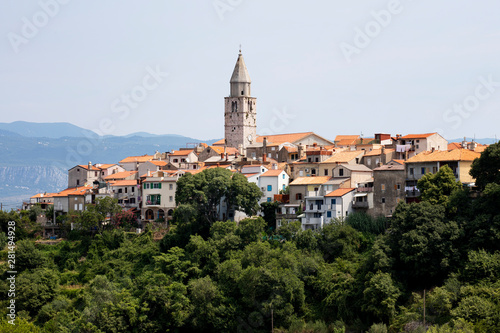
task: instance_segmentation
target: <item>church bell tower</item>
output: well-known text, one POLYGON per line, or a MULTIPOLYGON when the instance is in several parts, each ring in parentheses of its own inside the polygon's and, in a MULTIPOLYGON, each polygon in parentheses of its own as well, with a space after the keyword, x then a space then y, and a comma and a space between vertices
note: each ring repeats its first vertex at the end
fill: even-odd
POLYGON ((245 149, 250 143, 255 143, 256 137, 256 98, 251 96, 251 80, 240 49, 238 57, 230 82, 230 93, 229 97, 225 97, 225 140, 227 146, 239 148, 240 143, 245 149))

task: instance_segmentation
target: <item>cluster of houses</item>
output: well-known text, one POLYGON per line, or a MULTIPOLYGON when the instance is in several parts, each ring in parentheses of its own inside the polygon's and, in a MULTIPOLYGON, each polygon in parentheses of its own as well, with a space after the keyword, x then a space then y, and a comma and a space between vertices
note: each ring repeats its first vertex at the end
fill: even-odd
MULTIPOLYGON (((176 206, 175 196, 177 180, 187 173, 195 174, 209 168, 225 168, 245 175, 249 182, 255 183, 262 191, 260 203, 278 201, 276 225, 280 227, 282 221, 300 220, 304 229, 317 229, 336 218, 343 218, 353 212, 359 211, 376 216, 391 216, 399 201, 416 202, 420 194, 416 185, 418 180, 427 173, 435 173, 446 164, 454 171, 456 179, 467 185, 475 184, 469 173, 472 161, 486 148, 475 142, 448 143, 439 133, 394 135, 379 133, 368 139, 359 135, 338 135, 333 142, 311 132, 258 136, 256 128, 256 98, 251 96, 251 81, 240 50, 230 82, 230 94, 225 99, 224 119, 225 123, 225 137, 211 145, 200 143, 195 146, 174 151, 149 155, 127 157, 115 164, 98 164, 76 165, 68 171, 68 188, 58 193, 36 194, 25 207, 39 203, 43 209, 53 204, 55 216, 82 211, 97 198, 109 196, 116 199, 123 208, 135 212, 143 223, 154 221, 169 221, 176 206)), ((225 207, 219 218, 237 220, 244 216, 230 207, 225 207)), ((45 223, 47 234, 57 233, 57 225, 45 223)))
MULTIPOLYGON (((77 165, 68 170, 68 188, 58 193, 43 193, 32 196, 24 208, 37 204, 43 209, 54 206, 54 216, 83 211, 99 197, 113 197, 125 209, 134 212, 142 222, 169 222, 176 207, 175 193, 177 180, 187 173, 195 174, 209 168, 225 168, 245 175, 249 182, 255 183, 262 191, 261 203, 278 201, 276 225, 280 226, 283 221, 301 220, 303 229, 318 229, 335 218, 344 218, 352 212, 365 212, 374 216, 391 216, 399 201, 416 202, 420 194, 416 185, 418 180, 427 173, 435 173, 445 164, 453 170, 456 179, 469 186, 475 185, 469 173, 472 162, 487 147, 475 142, 449 143, 438 133, 399 135, 376 134, 373 138, 338 135, 333 142, 311 132, 278 135, 257 136, 256 141, 244 149, 225 146, 223 139, 210 146, 202 142, 193 148, 183 148, 170 152, 127 157, 115 164, 95 164, 77 165)), ((239 220, 245 215, 227 208, 221 214, 221 219, 239 220)), ((56 220, 52 217, 45 217, 46 235, 57 234, 57 224, 47 222, 56 220)))

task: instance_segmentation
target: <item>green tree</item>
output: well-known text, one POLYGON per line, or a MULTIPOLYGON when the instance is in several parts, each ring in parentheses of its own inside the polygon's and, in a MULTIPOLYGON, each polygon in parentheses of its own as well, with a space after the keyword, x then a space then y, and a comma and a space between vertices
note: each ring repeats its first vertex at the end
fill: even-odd
POLYGON ((476 185, 482 190, 486 187, 487 184, 492 183, 500 184, 500 142, 498 142, 489 146, 482 152, 480 157, 474 160, 469 173, 475 180, 476 185))
POLYGON ((403 278, 412 283, 427 283, 423 287, 428 287, 446 277, 453 267, 458 264, 460 256, 458 245, 461 233, 456 222, 449 222, 445 220, 445 208, 440 205, 433 205, 428 202, 407 204, 403 203, 397 206, 393 215, 391 227, 388 231, 389 235, 388 242, 396 261, 396 267, 403 278))
POLYGON ((388 273, 377 272, 370 280, 366 282, 364 292, 363 290, 364 300, 363 310, 375 316, 375 318, 383 320, 389 320, 395 315, 395 305, 400 293, 399 289, 395 286, 391 277, 388 273))
POLYGON ((192 205, 195 209, 197 213, 197 219, 202 223, 211 224, 219 218, 224 202, 228 208, 243 211, 248 215, 252 215, 256 213, 258 209, 258 201, 261 197, 262 193, 255 183, 249 183, 246 177, 238 173, 234 173, 229 170, 222 168, 214 168, 208 169, 194 175, 190 174, 186 174, 177 182, 176 197, 177 204, 192 205))
POLYGON ((456 180, 452 170, 448 165, 443 165, 436 174, 428 173, 418 180, 417 186, 421 193, 421 200, 429 202, 434 205, 448 205, 449 196, 455 191, 461 189, 462 185, 459 181, 456 180))
POLYGON ((30 271, 26 271, 19 275, 18 279, 16 281, 16 297, 19 304, 19 310, 27 310, 32 316, 36 315, 41 308, 52 300, 57 294, 59 286, 59 276, 56 271, 45 268, 41 268, 30 271))
POLYGON ((273 230, 275 229, 276 225, 276 210, 279 206, 279 202, 275 201, 271 202, 267 202, 261 203, 261 209, 264 215, 263 217, 267 224, 267 228, 273 230))

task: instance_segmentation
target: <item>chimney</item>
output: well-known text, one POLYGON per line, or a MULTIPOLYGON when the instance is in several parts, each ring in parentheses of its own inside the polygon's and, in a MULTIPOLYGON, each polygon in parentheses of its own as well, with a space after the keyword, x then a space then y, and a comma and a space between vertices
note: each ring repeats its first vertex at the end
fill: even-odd
POLYGON ((224 158, 224 153, 221 153, 220 156, 221 160, 225 159, 224 158))
POLYGON ((147 177, 150 177, 151 176, 151 172, 149 169, 147 172, 147 177))
POLYGON ((91 171, 92 169, 92 165, 90 160, 88 163, 88 171, 91 171))
POLYGON ((464 137, 464 139, 461 144, 462 148, 467 149, 468 144, 466 140, 466 137, 464 137))
POLYGON ((262 161, 265 162, 267 161, 266 156, 267 155, 263 154, 262 161))
POLYGON ((243 145, 241 143, 240 145, 239 143, 238 148, 240 155, 244 155, 243 145))
POLYGON ((264 137, 263 140, 263 154, 267 154, 267 137, 264 137))
POLYGON ((226 151, 225 156, 225 160, 228 161, 228 154, 226 151))

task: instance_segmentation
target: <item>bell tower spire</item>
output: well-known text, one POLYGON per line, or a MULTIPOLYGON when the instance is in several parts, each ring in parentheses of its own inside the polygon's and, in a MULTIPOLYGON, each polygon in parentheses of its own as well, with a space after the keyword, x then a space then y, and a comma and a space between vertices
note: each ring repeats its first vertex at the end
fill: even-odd
POLYGON ((241 52, 241 44, 239 54, 230 81, 230 95, 225 98, 225 138, 227 146, 238 148, 240 144, 245 148, 250 144, 255 142, 256 136, 256 98, 251 96, 251 80, 241 52))

